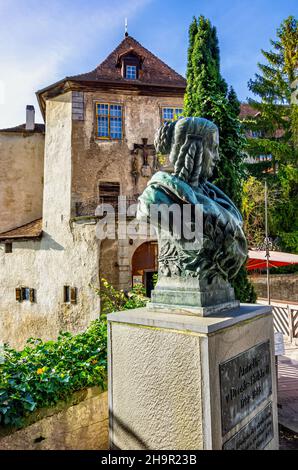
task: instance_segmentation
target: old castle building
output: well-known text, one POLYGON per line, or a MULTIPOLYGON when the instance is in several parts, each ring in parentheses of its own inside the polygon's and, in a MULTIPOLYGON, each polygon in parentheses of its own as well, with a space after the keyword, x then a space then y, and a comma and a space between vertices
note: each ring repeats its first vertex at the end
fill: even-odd
POLYGON ((158 166, 153 146, 154 133, 163 121, 174 119, 182 112, 185 80, 130 36, 126 36, 116 49, 92 72, 66 78, 37 92, 38 101, 45 120, 45 126, 34 123, 32 109, 28 107, 26 124, 12 129, 0 129, 0 213, 0 340, 21 348, 28 337, 55 338, 60 330, 81 331, 100 313, 100 300, 93 287, 98 287, 101 276, 105 277, 116 287, 129 289, 134 279, 141 279, 148 287, 156 267, 156 244, 153 240, 111 239, 99 240, 96 236, 96 224, 95 209, 101 201, 117 206, 118 195, 125 195, 128 201, 135 201, 158 166))

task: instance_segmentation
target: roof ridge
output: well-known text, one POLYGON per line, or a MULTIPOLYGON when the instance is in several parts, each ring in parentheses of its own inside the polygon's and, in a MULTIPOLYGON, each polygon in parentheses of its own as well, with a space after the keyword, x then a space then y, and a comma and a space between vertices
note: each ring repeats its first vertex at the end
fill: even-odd
MULTIPOLYGON (((96 72, 97 69, 106 62, 109 56, 116 52, 117 48, 119 48, 121 44, 125 41, 126 38, 125 38, 112 50, 105 59, 101 62, 93 69, 88 72, 87 73, 91 73, 96 72)), ((86 75, 86 72, 84 73, 79 74, 75 75, 65 77, 68 79, 70 79, 75 77, 79 77, 83 75, 86 75)))
POLYGON ((68 79, 78 79, 87 75, 95 73, 109 63, 109 59, 115 54, 117 54, 117 50, 121 49, 128 41, 130 41, 145 52, 148 55, 152 57, 159 62, 178 78, 181 80, 186 81, 185 77, 184 77, 167 64, 165 62, 144 46, 132 36, 129 35, 122 40, 108 55, 108 56, 93 69, 91 71, 79 74, 65 77, 68 79))
POLYGON ((150 54, 156 59, 161 62, 168 68, 177 75, 183 79, 186 80, 182 75, 177 72, 171 67, 167 64, 161 59, 152 52, 150 51, 140 43, 134 38, 131 36, 127 36, 134 40, 141 48, 142 48, 150 54))
POLYGON ((26 123, 23 123, 18 125, 6 128, 2 128, 1 127, 0 132, 11 131, 20 131, 25 132, 23 131, 30 132, 34 132, 42 127, 45 128, 45 124, 43 123, 35 123, 35 125, 34 129, 30 130, 26 129, 26 123))

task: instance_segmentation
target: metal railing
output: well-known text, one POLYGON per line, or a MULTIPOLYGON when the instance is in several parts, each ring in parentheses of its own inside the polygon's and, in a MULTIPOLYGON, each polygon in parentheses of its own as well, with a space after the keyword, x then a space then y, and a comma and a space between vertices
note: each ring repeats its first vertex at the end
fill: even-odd
MULTIPOLYGON (((90 198, 81 202, 76 202, 75 207, 75 215, 78 217, 86 216, 90 217, 95 215, 96 209, 100 203, 96 198, 90 198)), ((137 204, 137 195, 132 196, 126 196, 126 209, 133 204, 137 204)), ((118 208, 119 202, 118 197, 114 197, 114 198, 104 202, 113 206, 117 215, 118 208)))

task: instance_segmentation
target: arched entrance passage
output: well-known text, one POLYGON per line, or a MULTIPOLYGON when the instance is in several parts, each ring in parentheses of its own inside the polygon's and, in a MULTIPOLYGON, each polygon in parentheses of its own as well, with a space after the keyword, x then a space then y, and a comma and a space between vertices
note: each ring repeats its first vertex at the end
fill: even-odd
POLYGON ((150 241, 142 244, 137 248, 132 257, 132 284, 143 283, 146 290, 146 294, 149 298, 151 295, 151 291, 153 288, 153 276, 158 270, 157 264, 158 254, 158 246, 156 241, 150 241))

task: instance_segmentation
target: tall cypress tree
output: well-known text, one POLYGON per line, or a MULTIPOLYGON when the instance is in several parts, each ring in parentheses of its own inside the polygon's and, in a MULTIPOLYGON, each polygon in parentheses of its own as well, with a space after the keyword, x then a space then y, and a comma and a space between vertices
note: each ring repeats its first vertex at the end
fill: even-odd
POLYGON ((220 56, 216 28, 212 26, 209 20, 200 15, 198 20, 194 19, 190 27, 190 43, 188 53, 187 78, 187 84, 184 107, 185 116, 195 116, 204 117, 211 120, 218 126, 220 134, 220 163, 214 175, 214 182, 240 207, 241 201, 241 179, 243 175, 243 152, 244 138, 242 134, 238 117, 240 106, 236 94, 233 89, 228 87, 220 72, 220 56))
POLYGON ((185 97, 185 107, 192 110, 194 108, 193 95, 191 91, 194 83, 194 70, 192 64, 192 57, 195 39, 198 31, 197 22, 196 18, 194 17, 192 22, 189 28, 189 37, 188 60, 188 65, 186 74, 187 82, 187 88, 188 92, 185 97))
MULTIPOLYGON (((243 150, 245 139, 241 131, 240 122, 238 118, 240 105, 234 90, 227 85, 220 72, 220 54, 216 29, 203 15, 191 22, 189 33, 189 42, 187 72, 187 85, 185 97, 184 115, 203 117, 212 121, 218 126, 220 137, 219 151, 221 159, 213 177, 213 182, 219 187, 240 207, 242 196, 242 179, 244 175, 243 158, 243 150)), ((247 302, 255 301, 254 289, 248 279, 246 268, 243 266, 233 282, 237 298, 242 301, 247 302)))

